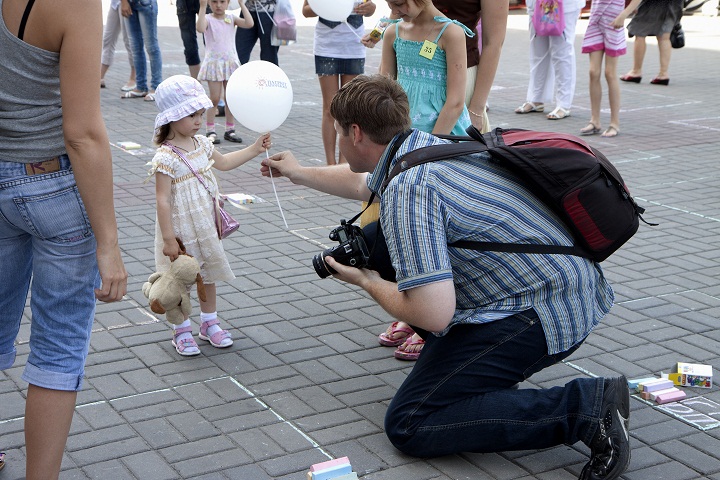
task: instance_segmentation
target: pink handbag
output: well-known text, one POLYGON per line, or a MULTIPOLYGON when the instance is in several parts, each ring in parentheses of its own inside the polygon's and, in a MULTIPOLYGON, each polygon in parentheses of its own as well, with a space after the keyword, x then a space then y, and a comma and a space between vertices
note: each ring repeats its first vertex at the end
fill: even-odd
POLYGON ((220 239, 223 239, 239 229, 239 224, 228 212, 224 210, 224 203, 219 195, 216 197, 196 170, 192 167, 183 153, 176 147, 168 143, 165 143, 166 146, 170 147, 175 154, 179 156, 190 170, 195 175, 211 196, 215 205, 214 212, 216 230, 220 239))
POLYGON ((563 34, 565 25, 562 0, 536 0, 532 20, 535 31, 538 36, 559 36, 563 34))

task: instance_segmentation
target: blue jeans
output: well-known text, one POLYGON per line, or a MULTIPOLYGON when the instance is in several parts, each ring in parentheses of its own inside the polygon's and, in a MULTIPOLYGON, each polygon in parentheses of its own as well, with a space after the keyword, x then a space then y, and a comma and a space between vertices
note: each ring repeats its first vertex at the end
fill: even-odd
POLYGON ((492 452, 546 448, 562 444, 588 443, 598 427, 603 390, 603 378, 586 378, 573 380, 564 386, 545 389, 512 389, 514 385, 569 356, 579 345, 558 355, 548 355, 545 336, 536 313, 530 310, 504 319, 483 324, 459 325, 452 327, 447 335, 440 337, 428 335, 422 352, 415 366, 394 397, 386 413, 385 426, 387 436, 398 449, 409 455, 420 457, 438 456, 462 452, 492 452))
POLYGON ((185 60, 187 65, 192 66, 199 65, 201 62, 197 37, 196 22, 196 17, 199 12, 199 0, 176 0, 176 7, 181 37, 183 43, 185 60))
POLYGON ((148 91, 147 77, 146 50, 150 61, 151 73, 151 80, 150 89, 154 91, 162 81, 162 62, 158 39, 157 26, 158 7, 156 0, 130 0, 130 5, 132 9, 132 15, 126 19, 131 40, 133 59, 136 71, 136 82, 138 91, 148 91))
POLYGON ((254 22, 254 26, 249 29, 237 28, 236 31, 235 41, 237 53, 241 64, 245 64, 249 61, 251 53, 257 40, 260 39, 260 60, 264 60, 278 65, 278 56, 279 46, 273 46, 271 43, 271 32, 273 25, 271 18, 266 12, 262 10, 258 12, 250 12, 254 22))
POLYGON ((29 289, 32 281, 30 304, 31 312, 30 352, 22 377, 28 383, 54 390, 76 391, 81 388, 96 303, 94 289, 99 288, 100 280, 96 258, 96 242, 67 157, 61 156, 59 171, 45 174, 27 175, 24 164, 0 160, 0 287, 0 370, 13 366, 16 354, 14 342, 18 334, 29 289))

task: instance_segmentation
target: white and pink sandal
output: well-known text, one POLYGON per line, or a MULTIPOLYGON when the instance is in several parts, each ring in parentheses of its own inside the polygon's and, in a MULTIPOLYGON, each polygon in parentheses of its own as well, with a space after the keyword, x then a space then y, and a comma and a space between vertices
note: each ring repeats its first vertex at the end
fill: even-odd
POLYGON ((220 330, 208 336, 207 332, 210 327, 215 325, 219 325, 219 320, 216 319, 201 323, 199 338, 209 342, 213 347, 220 348, 227 348, 234 344, 230 333, 226 330, 220 330))
POLYGON ((173 337, 172 344, 175 348, 178 354, 185 356, 195 356, 201 353, 199 348, 192 335, 189 336, 180 340, 177 340, 179 336, 185 333, 189 333, 192 334, 192 327, 183 327, 175 329, 173 337))

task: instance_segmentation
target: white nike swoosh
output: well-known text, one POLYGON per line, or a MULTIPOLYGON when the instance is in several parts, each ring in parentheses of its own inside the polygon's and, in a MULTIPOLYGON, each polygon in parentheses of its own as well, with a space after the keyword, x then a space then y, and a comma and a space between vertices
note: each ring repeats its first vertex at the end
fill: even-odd
POLYGON ((629 435, 626 426, 626 422, 628 422, 628 418, 623 417, 618 410, 617 412, 618 416, 621 420, 621 425, 626 438, 626 441, 629 441, 629 435))

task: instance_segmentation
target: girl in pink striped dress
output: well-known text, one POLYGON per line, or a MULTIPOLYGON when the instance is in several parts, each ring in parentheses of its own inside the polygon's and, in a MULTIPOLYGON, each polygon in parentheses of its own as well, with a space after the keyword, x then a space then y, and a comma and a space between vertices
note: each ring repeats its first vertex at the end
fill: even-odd
POLYGON ((602 94, 601 76, 603 57, 605 58, 605 69, 604 73, 608 86, 608 92, 611 116, 609 127, 601 133, 603 137, 613 137, 619 134, 620 89, 616 71, 618 57, 626 53, 626 40, 624 27, 617 28, 612 25, 624 9, 624 0, 593 0, 589 22, 582 44, 582 53, 589 53, 590 62, 589 77, 589 89, 591 104, 591 119, 587 126, 580 130, 581 135, 593 135, 601 132, 600 110, 602 94))

